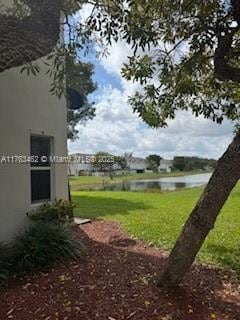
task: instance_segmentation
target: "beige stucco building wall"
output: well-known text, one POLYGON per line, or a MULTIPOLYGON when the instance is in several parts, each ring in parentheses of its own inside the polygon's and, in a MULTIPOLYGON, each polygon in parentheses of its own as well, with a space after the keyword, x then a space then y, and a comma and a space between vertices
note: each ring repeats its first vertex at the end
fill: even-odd
MULTIPOLYGON (((15 68, 0 73, 0 242, 11 240, 16 233, 27 223, 26 213, 33 208, 31 201, 31 185, 30 164, 13 164, 1 163, 2 156, 30 155, 30 134, 44 135, 52 138, 53 144, 53 154, 60 156, 67 156, 67 134, 66 111, 66 102, 64 96, 60 101, 56 96, 52 96, 49 91, 51 81, 46 73, 46 67, 42 62, 38 62, 42 69, 41 73, 36 76, 23 74, 19 73, 21 68, 15 68)), ((67 164, 56 163, 51 165, 52 187, 51 198, 68 198, 67 170, 67 164)))

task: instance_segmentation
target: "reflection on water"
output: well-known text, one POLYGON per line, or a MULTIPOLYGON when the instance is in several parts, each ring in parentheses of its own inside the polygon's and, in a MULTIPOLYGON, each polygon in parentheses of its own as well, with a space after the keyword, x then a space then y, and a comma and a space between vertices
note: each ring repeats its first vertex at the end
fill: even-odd
POLYGON ((142 191, 154 189, 165 191, 169 190, 170 191, 183 188, 190 188, 202 186, 206 184, 211 177, 211 173, 207 173, 203 174, 199 174, 177 177, 169 177, 157 179, 145 180, 126 181, 109 184, 100 186, 97 186, 93 189, 97 190, 120 191, 142 191))

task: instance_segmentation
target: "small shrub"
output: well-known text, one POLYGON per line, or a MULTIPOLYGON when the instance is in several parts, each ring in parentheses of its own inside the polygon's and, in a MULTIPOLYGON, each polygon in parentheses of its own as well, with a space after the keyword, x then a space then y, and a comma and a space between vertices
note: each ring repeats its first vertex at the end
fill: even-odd
POLYGON ((36 209, 26 214, 32 221, 55 222, 53 223, 65 224, 69 223, 73 221, 73 210, 75 206, 74 204, 68 201, 62 200, 55 200, 52 204, 50 203, 46 203, 42 205, 41 205, 36 209))
POLYGON ((42 222, 35 222, 27 229, 24 232, 17 236, 13 245, 14 251, 12 259, 13 272, 23 274, 31 272, 37 269, 42 269, 48 266, 71 259, 75 259, 83 255, 84 250, 81 244, 75 239, 73 237, 72 233, 65 226, 42 222))
POLYGON ((10 251, 8 247, 9 246, 3 245, 5 244, 0 244, 0 285, 4 283, 8 278, 10 273, 11 266, 9 261, 10 251))

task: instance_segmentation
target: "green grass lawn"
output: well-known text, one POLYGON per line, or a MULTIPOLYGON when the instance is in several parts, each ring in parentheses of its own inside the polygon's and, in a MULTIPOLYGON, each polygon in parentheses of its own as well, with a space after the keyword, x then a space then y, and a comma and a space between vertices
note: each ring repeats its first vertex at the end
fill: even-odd
POLYGON ((92 176, 70 176, 69 178, 71 189, 72 191, 85 190, 89 188, 93 187, 97 185, 101 185, 103 182, 106 183, 112 183, 117 182, 134 180, 151 179, 155 179, 163 177, 188 175, 198 173, 202 173, 204 172, 197 170, 199 171, 178 172, 174 172, 168 173, 164 172, 158 173, 148 173, 132 174, 116 176, 111 180, 108 176, 104 177, 92 176))
MULTIPOLYGON (((73 199, 77 205, 75 211, 75 215, 79 217, 109 219, 118 221, 128 233, 149 243, 169 249, 172 247, 186 219, 197 200, 201 192, 201 188, 194 189, 161 193, 118 192, 94 191, 88 192, 84 191, 72 192, 73 199)), ((233 191, 223 209, 214 229, 210 234, 202 249, 199 254, 199 257, 202 262, 215 264, 235 269, 240 274, 240 183, 233 191)))

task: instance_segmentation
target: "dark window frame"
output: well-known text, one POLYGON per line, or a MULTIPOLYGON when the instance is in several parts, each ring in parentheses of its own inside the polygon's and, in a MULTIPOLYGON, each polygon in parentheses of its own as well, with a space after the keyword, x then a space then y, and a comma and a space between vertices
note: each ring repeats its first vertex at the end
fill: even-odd
POLYGON ((33 158, 33 160, 31 163, 31 167, 50 167, 51 146, 51 138, 46 136, 32 135, 31 134, 30 141, 30 153, 33 158))
POLYGON ((52 199, 52 167, 50 162, 50 158, 52 149, 52 137, 43 135, 39 135, 31 134, 30 137, 30 152, 33 159, 31 162, 30 172, 31 194, 31 204, 37 204, 46 202, 50 202, 52 199), (33 151, 34 138, 39 141, 45 141, 48 145, 47 152, 43 151, 39 150, 38 154, 33 151), (39 181, 34 182, 33 179, 37 179, 44 180, 44 173, 41 178, 41 172, 48 173, 48 178, 45 174, 45 178, 47 177, 48 183, 45 194, 46 196, 41 196, 41 194, 44 195, 44 191, 42 190, 40 184, 42 183, 39 181), (41 161, 41 156, 47 157, 47 161, 41 161), (37 191, 33 189, 39 188, 40 185, 39 196, 36 195, 37 191), (39 174, 38 178, 36 173, 34 178, 34 172, 39 174))

